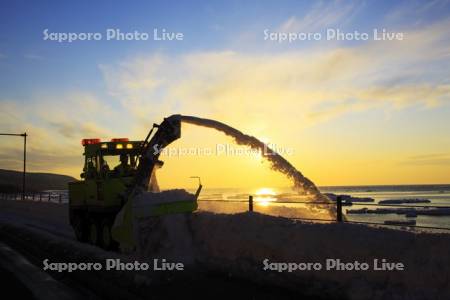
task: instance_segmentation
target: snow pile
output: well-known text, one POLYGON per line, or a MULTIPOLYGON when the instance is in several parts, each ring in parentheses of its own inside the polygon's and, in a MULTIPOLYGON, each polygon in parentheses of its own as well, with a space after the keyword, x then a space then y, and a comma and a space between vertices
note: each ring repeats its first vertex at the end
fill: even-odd
POLYGON ((195 195, 190 193, 183 189, 173 189, 160 192, 143 192, 133 199, 133 207, 137 209, 141 206, 145 206, 157 204, 161 203, 165 203, 181 201, 195 201, 195 195))
POLYGON ((192 264, 195 259, 195 246, 193 245, 192 234, 189 224, 189 216, 186 214, 173 214, 160 217, 151 217, 139 220, 138 234, 137 254, 141 257, 163 258, 171 261, 182 262, 186 264, 192 264))
POLYGON ((322 224, 302 223, 283 218, 264 215, 257 213, 241 213, 232 215, 198 212, 190 215, 167 216, 159 220, 149 220, 141 221, 142 232, 149 236, 141 241, 141 255, 152 258, 155 254, 166 256, 165 250, 182 258, 184 256, 204 267, 223 271, 263 283, 273 283, 295 288, 308 281, 307 288, 319 292, 338 286, 340 291, 345 291, 351 299, 425 299, 450 297, 449 272, 450 258, 447 251, 450 247, 450 235, 418 234, 387 229, 380 229, 354 224, 322 224), (290 273, 263 270, 263 261, 268 258, 271 262, 320 263, 324 265, 327 258, 335 258, 345 262, 352 262, 356 261, 369 263, 371 267, 368 271, 298 271, 290 273), (406 271, 372 271, 373 260, 383 258, 391 262, 400 262, 405 265, 406 271))
POLYGON ((157 257, 168 258, 177 261, 182 261, 186 263, 191 263, 194 256, 192 252, 193 248, 191 237, 192 236, 188 230, 186 214, 171 214, 160 216, 153 216, 155 211, 161 203, 162 205, 170 203, 184 201, 196 201, 196 196, 183 189, 174 189, 156 193, 152 192, 143 192, 133 200, 133 215, 135 216, 134 233, 137 243, 137 249, 138 253, 152 253, 152 257, 157 257))

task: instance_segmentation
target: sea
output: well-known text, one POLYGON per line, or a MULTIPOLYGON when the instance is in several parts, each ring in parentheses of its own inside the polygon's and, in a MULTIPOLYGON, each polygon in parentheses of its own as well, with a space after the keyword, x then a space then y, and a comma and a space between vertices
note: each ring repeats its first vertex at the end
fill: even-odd
MULTIPOLYGON (((450 214, 444 215, 421 215, 413 216, 395 212, 379 214, 371 213, 363 213, 355 214, 350 211, 359 210, 365 208, 369 210, 384 209, 388 208, 392 210, 408 208, 423 210, 439 208, 450 209, 450 184, 435 184, 433 185, 377 185, 355 186, 323 186, 318 189, 323 193, 331 193, 337 195, 346 195, 356 198, 372 198, 373 202, 361 202, 353 201, 350 206, 345 205, 342 210, 345 220, 352 222, 364 222, 382 224, 386 221, 403 223, 402 222, 414 222, 416 226, 422 227, 445 228, 449 230, 433 230, 450 234, 450 214), (391 206, 380 204, 382 200, 404 200, 407 199, 415 199, 428 200, 430 203, 402 203, 391 206)), ((305 197, 297 194, 292 188, 287 187, 283 188, 263 187, 257 189, 241 188, 212 188, 204 187, 199 198, 200 203, 220 203, 221 207, 231 209, 224 209, 224 212, 236 212, 248 210, 248 199, 251 194, 254 200, 253 211, 265 213, 269 207, 281 207, 286 211, 299 206, 294 202, 305 202, 305 197)), ((55 191, 45 191, 51 194, 50 201, 68 203, 67 190, 55 191)), ((411 226, 407 226, 402 229, 415 229, 411 226)), ((43 196, 44 201, 49 200, 48 196, 43 196)), ((207 210, 209 206, 201 206, 207 210)))

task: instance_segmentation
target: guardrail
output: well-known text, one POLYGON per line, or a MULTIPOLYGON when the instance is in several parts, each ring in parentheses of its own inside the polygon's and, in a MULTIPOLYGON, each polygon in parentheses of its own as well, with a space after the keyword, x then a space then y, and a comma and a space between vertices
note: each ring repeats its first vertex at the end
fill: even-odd
MULTIPOLYGON (((343 201, 343 197, 337 196, 336 201, 324 202, 298 201, 276 201, 270 202, 270 205, 283 204, 293 204, 316 205, 336 205, 336 219, 303 218, 289 217, 289 219, 297 220, 314 221, 327 222, 360 224, 375 225, 387 227, 393 226, 400 227, 405 227, 427 229, 450 231, 450 227, 423 226, 419 225, 399 224, 387 224, 374 222, 356 221, 349 220, 343 217, 343 207, 354 206, 352 205, 361 206, 393 207, 408 208, 439 208, 450 209, 450 206, 422 205, 412 205, 390 204, 367 203, 357 202, 351 202, 343 201)), ((235 200, 213 199, 199 199, 198 202, 209 202, 234 203, 248 203, 248 211, 254 211, 254 200, 252 195, 249 195, 248 200, 235 200)))
MULTIPOLYGON (((338 196, 335 201, 325 202, 295 201, 276 201, 270 202, 270 205, 285 204, 323 205, 336 205, 336 219, 330 219, 306 218, 289 217, 289 219, 296 220, 313 221, 326 222, 345 223, 362 224, 383 226, 388 227, 392 226, 439 230, 450 231, 450 227, 423 226, 419 225, 399 224, 387 224, 374 222, 358 221, 352 221, 345 218, 342 210, 344 206, 366 206, 387 207, 410 208, 439 208, 450 209, 450 206, 422 205, 381 204, 375 203, 350 202, 343 201, 342 197, 338 196)), ((27 193, 24 200, 39 202, 63 203, 64 198, 62 193, 48 192, 41 192, 37 193, 27 193)), ((221 199, 199 199, 198 202, 217 202, 230 204, 235 203, 247 203, 249 212, 254 211, 254 206, 255 202, 253 196, 250 194, 247 200, 221 199)), ((22 201, 22 193, 0 193, 0 200, 15 200, 22 201)))
MULTIPOLYGON (((39 202, 44 202, 59 203, 59 204, 63 203, 63 194, 61 193, 49 192, 39 192, 35 193, 26 193, 25 196, 25 200, 39 202)), ((18 200, 22 201, 22 193, 1 193, 0 195, 0 199, 3 200, 18 200)))

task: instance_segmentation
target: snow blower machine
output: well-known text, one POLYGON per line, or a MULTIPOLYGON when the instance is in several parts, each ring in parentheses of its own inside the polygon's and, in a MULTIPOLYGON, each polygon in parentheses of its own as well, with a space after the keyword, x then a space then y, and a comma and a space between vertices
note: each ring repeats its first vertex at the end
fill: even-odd
POLYGON ((119 247, 123 251, 132 251, 136 246, 136 237, 135 233, 138 219, 148 217, 156 217, 170 214, 191 213, 197 209, 197 199, 202 187, 200 183, 195 194, 185 193, 184 197, 173 199, 165 197, 153 197, 160 192, 156 182, 155 170, 162 166, 163 162, 159 160, 159 156, 164 147, 181 137, 181 123, 179 115, 173 115, 165 119, 160 125, 154 124, 144 141, 130 141, 125 138, 117 138, 107 142, 103 142, 99 139, 83 139, 82 144, 84 148, 84 166, 80 181, 70 182, 68 187, 69 193, 69 218, 77 240, 95 245, 107 250, 112 250, 119 247), (115 162, 119 164, 112 169, 110 165, 115 162))

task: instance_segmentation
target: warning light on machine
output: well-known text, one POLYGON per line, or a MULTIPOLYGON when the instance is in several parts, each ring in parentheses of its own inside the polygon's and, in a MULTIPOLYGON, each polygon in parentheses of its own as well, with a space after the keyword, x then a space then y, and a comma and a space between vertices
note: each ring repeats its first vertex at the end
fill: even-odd
POLYGON ((81 146, 96 144, 100 143, 102 141, 98 138, 94 138, 92 139, 82 139, 81 144, 83 145, 81 146))
POLYGON ((111 142, 127 142, 130 140, 127 138, 115 138, 111 139, 111 142))

